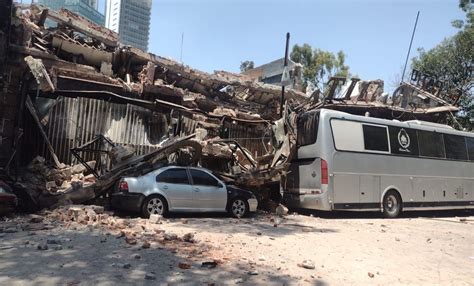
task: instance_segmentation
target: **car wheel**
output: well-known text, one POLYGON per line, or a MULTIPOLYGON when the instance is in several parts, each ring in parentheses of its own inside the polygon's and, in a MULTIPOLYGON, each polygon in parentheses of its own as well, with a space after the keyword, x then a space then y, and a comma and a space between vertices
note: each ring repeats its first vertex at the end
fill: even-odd
POLYGON ((230 214, 234 217, 239 218, 243 217, 247 215, 249 211, 249 206, 247 201, 239 197, 234 199, 231 202, 229 209, 230 214))
POLYGON ((142 212, 143 216, 148 217, 152 214, 164 215, 166 214, 168 210, 168 206, 166 200, 161 196, 157 195, 155 196, 151 196, 147 197, 143 203, 142 210, 142 212))
POLYGON ((385 194, 385 195, 383 199, 383 216, 387 218, 394 218, 398 217, 402 210, 402 201, 400 195, 395 191, 390 191, 385 194))

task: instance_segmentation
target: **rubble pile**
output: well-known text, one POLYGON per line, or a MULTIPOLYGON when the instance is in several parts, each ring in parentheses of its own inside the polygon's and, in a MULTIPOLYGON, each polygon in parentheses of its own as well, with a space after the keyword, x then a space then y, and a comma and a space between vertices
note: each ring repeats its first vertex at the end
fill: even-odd
POLYGON ((41 217, 41 223, 56 225, 60 225, 66 229, 79 230, 97 230, 114 237, 117 239, 123 239, 127 245, 140 247, 142 249, 146 249, 166 246, 166 248, 179 252, 197 259, 202 258, 209 252, 210 248, 199 243, 194 236, 194 233, 187 233, 180 235, 165 230, 163 226, 163 218, 158 215, 152 215, 149 219, 137 218, 122 218, 115 216, 113 212, 106 211, 103 206, 91 205, 71 205, 59 207, 51 211, 45 210, 38 215, 28 216, 30 223, 34 217, 36 222, 41 217))
MULTIPOLYGON (((12 76, 5 80, 6 92, 16 99, 9 104, 27 114, 25 121, 12 117, 8 122, 18 122, 18 131, 23 124, 27 127, 24 135, 12 134, 20 144, 4 146, 13 151, 0 158, 0 166, 8 170, 13 165, 22 165, 15 149, 32 157, 40 154, 51 159, 59 173, 35 176, 44 180, 47 186, 39 193, 67 193, 71 190, 80 188, 81 174, 67 174, 61 163, 79 160, 98 181, 80 200, 71 199, 73 203, 81 203, 107 191, 118 177, 126 173, 136 173, 165 159, 180 164, 200 164, 243 184, 249 178, 253 187, 268 181, 277 181, 275 174, 267 175, 267 164, 258 164, 260 156, 270 156, 277 149, 269 146, 271 121, 280 117, 279 111, 281 92, 279 87, 255 82, 245 77, 221 71, 210 74, 189 67, 172 60, 154 55, 119 43, 117 34, 67 10, 54 11, 33 3, 32 5, 12 5, 11 24, 0 28, 12 36, 5 41, 9 55, 1 68, 12 76), (200 133, 194 141, 190 138, 179 148, 174 145, 172 150, 181 154, 171 159, 168 152, 154 158, 155 152, 163 147, 163 142, 175 138, 182 139, 200 133), (86 164, 93 159, 98 163, 98 172, 86 164), (38 145, 31 140, 40 137, 38 145), (113 148, 104 148, 109 142, 113 148), (97 140, 99 135, 105 140, 97 140)), ((289 89, 283 94, 288 107, 295 107, 307 101, 305 94, 289 89)), ((47 202, 43 207, 55 205, 47 202)))
MULTIPOLYGON (((57 204, 69 204, 73 202, 69 200, 65 200, 66 196, 61 195, 72 193, 84 188, 88 188, 96 182, 96 178, 91 174, 87 174, 86 168, 81 164, 70 166, 62 164, 61 168, 56 168, 48 165, 44 157, 36 156, 20 173, 20 175, 15 183, 15 188, 24 190, 29 196, 31 201, 36 202, 39 208, 55 206, 57 204)), ((95 161, 91 161, 87 163, 92 166, 95 166, 95 161)))
MULTIPOLYGON (((72 166, 68 166, 63 164, 61 169, 50 167, 46 164, 45 158, 37 155, 26 168, 19 180, 19 182, 24 184, 30 189, 34 187, 43 188, 42 182, 46 181, 45 190, 51 193, 65 192, 71 189, 89 185, 95 182, 95 177, 91 174, 85 175, 87 169, 81 164, 77 164, 72 166)), ((95 166, 95 161, 91 161, 86 163, 91 166, 95 166)))

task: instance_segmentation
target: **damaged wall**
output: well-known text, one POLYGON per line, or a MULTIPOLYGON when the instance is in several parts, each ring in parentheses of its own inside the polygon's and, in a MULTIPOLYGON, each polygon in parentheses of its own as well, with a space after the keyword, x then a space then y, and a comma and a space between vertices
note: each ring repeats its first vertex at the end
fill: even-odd
MULTIPOLYGON (((168 119, 163 115, 137 106, 109 103, 102 100, 96 100, 84 98, 60 98, 41 122, 46 122, 44 128, 60 161, 67 164, 78 163, 71 154, 70 149, 84 144, 100 134, 106 136, 118 145, 130 145, 134 147, 138 155, 147 153, 155 149, 163 136, 167 133, 168 119)), ((36 153, 49 158, 49 153, 44 142, 40 144, 31 143, 27 149, 32 153, 25 156, 25 163, 29 161, 36 153)), ((37 140, 41 140, 38 133, 28 135, 35 136, 37 140)), ((93 160, 92 155, 87 155, 85 160, 93 160)), ((24 140, 28 142, 36 142, 36 140, 24 140)))
MULTIPOLYGON (((170 132, 174 132, 170 128, 170 118, 163 114, 129 104, 117 104, 104 101, 85 98, 69 98, 63 97, 56 100, 38 98, 36 105, 39 111, 53 104, 41 120, 47 135, 60 162, 67 164, 74 164, 78 163, 71 153, 69 149, 82 145, 91 140, 97 135, 103 135, 118 145, 129 145, 135 148, 137 155, 142 155, 156 149, 159 143, 170 132)), ((246 148, 254 155, 262 155, 268 152, 269 133, 265 136, 259 128, 255 129, 255 126, 248 126, 231 122, 225 122, 223 132, 217 132, 209 135, 218 136, 224 139, 233 139, 246 148)), ((26 165, 37 154, 51 160, 50 155, 45 143, 38 132, 34 129, 28 129, 25 135, 25 151, 22 160, 26 165)), ((178 131, 180 136, 192 134, 198 125, 198 121, 182 117, 178 131)), ((91 154, 85 155, 85 160, 98 160, 91 154)), ((29 115, 27 125, 34 126, 32 119, 29 115)))

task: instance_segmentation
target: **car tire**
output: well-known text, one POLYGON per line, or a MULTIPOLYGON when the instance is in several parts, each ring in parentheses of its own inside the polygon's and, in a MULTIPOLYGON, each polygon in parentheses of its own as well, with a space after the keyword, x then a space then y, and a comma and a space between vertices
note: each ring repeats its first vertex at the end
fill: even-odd
POLYGON ((399 216, 401 214, 402 210, 402 201, 400 196, 398 192, 391 190, 393 191, 388 191, 385 195, 382 202, 383 208, 383 216, 386 218, 395 218, 399 216))
POLYGON ((145 217, 150 217, 151 214, 166 215, 168 211, 168 205, 164 197, 160 195, 151 195, 146 198, 143 203, 142 208, 142 215, 145 217))
POLYGON ((246 216, 249 212, 249 205, 246 199, 240 198, 242 197, 238 197, 233 199, 229 205, 229 210, 228 210, 230 214, 231 215, 236 218, 241 218, 246 216))

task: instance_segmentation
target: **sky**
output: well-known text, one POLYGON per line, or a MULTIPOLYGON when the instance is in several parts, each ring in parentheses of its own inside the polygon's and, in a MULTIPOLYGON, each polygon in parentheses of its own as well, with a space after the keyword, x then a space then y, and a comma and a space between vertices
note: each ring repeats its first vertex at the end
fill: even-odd
POLYGON ((416 56, 419 46, 429 50, 446 37, 453 35, 457 31, 450 25, 453 19, 462 19, 464 15, 458 7, 458 0, 351 0, 347 1, 339 0, 213 0, 153 0, 149 51, 155 54, 179 60, 181 51, 181 37, 184 32, 182 61, 187 65, 208 72, 223 70, 239 72, 240 63, 245 60, 253 60, 256 66, 266 63, 284 56, 285 40, 286 31, 291 33, 290 48, 295 44, 308 43, 313 47, 335 52, 342 50, 346 55, 346 61, 350 68, 350 72, 364 79, 384 79, 387 88, 401 75, 417 12, 421 11, 410 57, 416 56))

